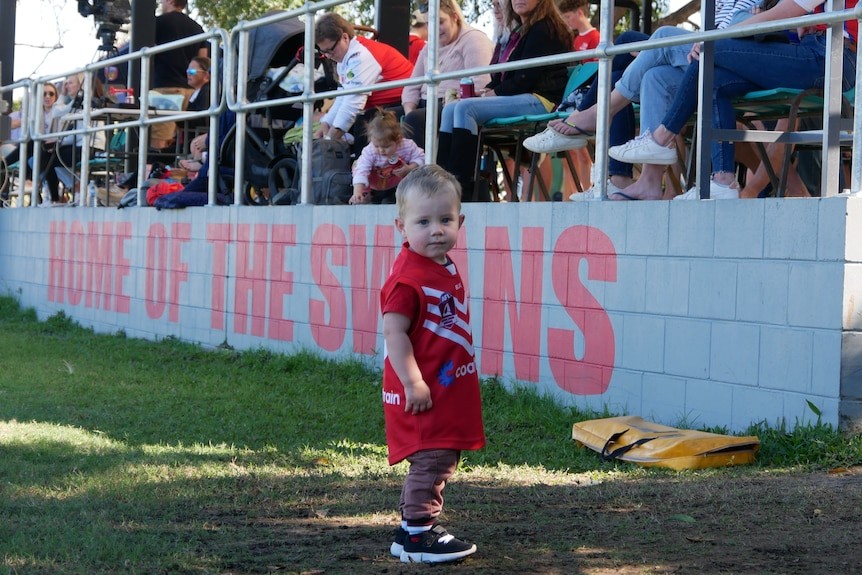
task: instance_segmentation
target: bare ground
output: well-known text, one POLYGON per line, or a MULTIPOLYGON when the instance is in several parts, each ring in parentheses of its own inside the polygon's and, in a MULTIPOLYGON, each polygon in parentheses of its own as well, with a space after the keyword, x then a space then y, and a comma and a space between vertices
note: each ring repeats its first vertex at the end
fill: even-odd
POLYGON ((646 475, 637 479, 605 480, 597 484, 584 475, 550 485, 501 485, 497 482, 471 479, 466 473, 448 485, 444 523, 454 534, 477 543, 479 552, 460 563, 449 565, 404 565, 388 554, 389 536, 397 518, 390 508, 401 487, 390 480, 365 483, 350 481, 310 489, 309 483, 276 486, 276 491, 296 489, 300 492, 282 493, 276 510, 272 500, 238 510, 235 516, 210 518, 214 528, 242 535, 233 550, 220 548, 222 573, 387 574, 415 573, 640 575, 645 574, 706 575, 733 574, 840 575, 862 572, 862 524, 862 466, 819 473, 785 474, 761 470, 742 473, 646 475))

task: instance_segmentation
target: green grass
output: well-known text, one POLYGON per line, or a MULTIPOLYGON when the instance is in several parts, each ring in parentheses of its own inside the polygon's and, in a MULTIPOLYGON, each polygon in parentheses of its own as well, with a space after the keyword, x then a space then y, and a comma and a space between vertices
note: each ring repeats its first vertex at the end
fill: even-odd
MULTIPOLYGON (((265 351, 206 350, 171 338, 155 342, 94 334, 59 314, 42 323, 8 297, 0 300, 0 459, 0 556, 7 573, 175 573, 266 572, 284 558, 269 548, 275 535, 310 518, 337 516, 364 529, 394 523, 398 489, 405 466, 387 467, 380 394, 380 375, 361 361, 331 362, 306 353, 288 357, 265 351)), ((601 478, 675 475, 670 472, 600 462, 594 453, 576 447, 570 439, 571 423, 592 416, 564 407, 523 387, 508 392, 497 380, 482 384, 488 447, 465 455, 461 477, 477 484, 551 485, 571 482, 577 473, 601 478)), ((817 423, 792 430, 762 426, 749 430, 764 442, 756 466, 708 473, 747 474, 764 470, 811 470, 853 465, 862 461, 862 441, 817 423)), ((295 561, 309 567, 325 560, 311 553, 295 561)), ((463 513, 479 513, 483 505, 467 501, 463 513)))

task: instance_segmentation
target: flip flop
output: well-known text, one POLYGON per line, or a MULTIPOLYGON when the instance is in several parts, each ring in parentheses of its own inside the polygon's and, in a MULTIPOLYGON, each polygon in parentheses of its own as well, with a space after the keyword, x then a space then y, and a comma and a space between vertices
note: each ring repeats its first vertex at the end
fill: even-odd
POLYGON ((614 196, 618 196, 628 201, 640 201, 640 198, 635 197, 618 190, 607 195, 609 199, 614 196))
POLYGON ((564 118, 559 122, 576 131, 574 134, 565 134, 556 129, 555 127, 549 124, 548 128, 549 127, 562 136, 571 138, 584 137, 592 138, 595 137, 595 132, 586 131, 580 128, 576 125, 568 120, 568 118, 564 118))

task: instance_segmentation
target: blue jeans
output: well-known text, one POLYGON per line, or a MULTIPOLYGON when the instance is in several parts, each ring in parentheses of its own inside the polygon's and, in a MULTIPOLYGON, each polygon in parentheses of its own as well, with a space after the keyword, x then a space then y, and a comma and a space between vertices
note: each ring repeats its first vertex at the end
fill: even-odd
MULTIPOLYGON (((636 124, 633 106, 629 104, 612 117, 609 129, 609 142, 611 146, 623 144, 634 137, 636 124)), ((624 72, 635 59, 629 52, 613 56, 612 63, 611 81, 614 85, 622 76, 624 72)), ((608 174, 612 176, 617 175, 632 178, 632 166, 609 157, 608 164, 608 174)), ((578 110, 583 111, 597 104, 598 83, 594 80, 578 106, 578 110)), ((616 45, 650 39, 648 35, 637 31, 628 31, 621 34, 615 41, 616 45)))
POLYGON ((450 133, 455 129, 462 129, 469 130, 473 135, 477 135, 479 126, 492 119, 508 117, 519 115, 542 114, 548 111, 538 98, 531 94, 521 94, 511 96, 477 97, 460 100, 445 105, 442 112, 440 131, 450 133))
MULTIPOLYGON (((691 43, 641 51, 616 84, 615 89, 627 99, 640 103, 641 131, 655 130, 661 122, 671 105, 678 86, 682 82, 685 71, 689 65, 687 57, 691 48, 691 43)), ((691 34, 687 30, 673 27, 660 27, 650 38, 656 39, 691 34)))
MULTIPOLYGON (((760 42, 749 39, 728 39, 715 41, 715 59, 713 100, 713 126, 719 129, 734 129, 737 123, 732 101, 751 91, 777 88, 810 89, 824 86, 826 35, 810 34, 803 37, 798 44, 775 42, 760 42)), ((679 134, 696 109, 698 94, 698 66, 695 61, 687 70, 673 105, 662 122, 669 131, 679 134)), ((730 142, 718 142, 712 141, 712 172, 734 172, 734 145, 730 142)), ((845 47, 843 69, 843 89, 847 90, 855 85, 856 54, 845 47)))

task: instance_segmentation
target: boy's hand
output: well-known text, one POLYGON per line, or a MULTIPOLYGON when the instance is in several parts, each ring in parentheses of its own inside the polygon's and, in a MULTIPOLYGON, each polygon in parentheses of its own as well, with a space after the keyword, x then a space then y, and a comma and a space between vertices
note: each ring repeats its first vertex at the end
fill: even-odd
POLYGON ((431 397, 430 387, 423 381, 412 384, 408 384, 404 386, 405 392, 405 412, 411 412, 415 415, 430 410, 433 404, 431 397))

